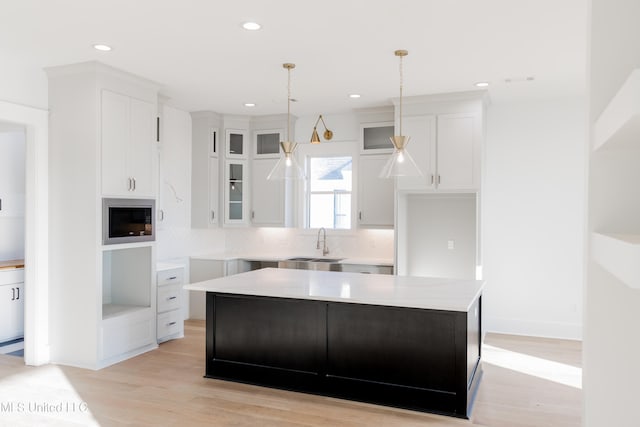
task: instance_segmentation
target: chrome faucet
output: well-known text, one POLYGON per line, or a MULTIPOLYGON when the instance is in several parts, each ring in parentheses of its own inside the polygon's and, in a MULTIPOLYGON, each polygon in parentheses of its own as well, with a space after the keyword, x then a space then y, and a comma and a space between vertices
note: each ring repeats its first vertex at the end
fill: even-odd
POLYGON ((318 231, 316 247, 316 249, 320 249, 320 234, 322 231, 323 235, 323 240, 322 255, 325 256, 329 253, 329 250, 327 246, 326 237, 326 229, 322 226, 318 231))

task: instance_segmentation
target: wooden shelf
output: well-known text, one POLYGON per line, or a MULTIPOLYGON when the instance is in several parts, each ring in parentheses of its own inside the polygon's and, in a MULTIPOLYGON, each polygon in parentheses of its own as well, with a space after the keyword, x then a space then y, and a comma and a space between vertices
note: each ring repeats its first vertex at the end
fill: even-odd
POLYGON ((597 120, 594 126, 593 150, 616 148, 635 148, 640 149, 640 69, 637 69, 632 72, 597 120))
POLYGON ((636 289, 640 289, 640 234, 616 234, 592 233, 591 250, 591 254, 594 260, 628 286, 636 289))

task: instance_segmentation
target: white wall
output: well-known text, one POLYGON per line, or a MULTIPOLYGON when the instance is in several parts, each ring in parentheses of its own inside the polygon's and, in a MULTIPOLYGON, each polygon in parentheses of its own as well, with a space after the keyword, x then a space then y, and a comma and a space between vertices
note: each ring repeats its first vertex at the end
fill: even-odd
POLYGON ((0 211, 0 260, 24 259, 25 239, 25 183, 26 151, 25 130, 2 131, 0 126, 0 197, 2 205, 0 211))
POLYGON ((46 75, 42 69, 42 67, 26 62, 24 57, 16 57, 10 58, 3 55, 2 67, 0 67, 0 100, 16 104, 44 109, 48 108, 48 88, 46 75))
POLYGON ((555 337, 581 338, 582 321, 583 239, 584 215, 584 178, 585 99, 574 98, 539 100, 492 105, 488 110, 482 194, 482 248, 484 277, 487 281, 485 296, 485 327, 487 331, 555 337))
POLYGON ((405 256, 406 267, 403 272, 398 266, 398 273, 402 275, 458 278, 471 280, 476 279, 477 215, 475 194, 428 194, 406 195, 406 218, 401 219, 406 222, 401 226, 405 229, 406 239, 401 240, 405 246, 402 250, 405 256), (452 247, 448 246, 451 241, 452 247))
MULTIPOLYGON (((630 288, 605 270, 594 259, 589 259, 587 275, 585 321, 585 339, 583 351, 584 423, 586 427, 614 426, 619 427, 638 426, 637 406, 638 398, 640 343, 640 290, 630 288)), ((594 122, 633 69, 640 68, 640 3, 636 0, 591 0, 590 47, 590 124, 594 122)), ((613 150, 590 153, 589 208, 589 231, 623 231, 640 235, 639 149, 626 152, 613 150)))

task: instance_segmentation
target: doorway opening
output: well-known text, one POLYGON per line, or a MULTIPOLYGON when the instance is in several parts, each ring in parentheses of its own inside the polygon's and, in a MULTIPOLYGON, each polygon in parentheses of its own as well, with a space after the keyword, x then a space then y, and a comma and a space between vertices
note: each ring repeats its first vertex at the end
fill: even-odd
POLYGON ((24 358, 25 299, 26 300, 24 268, 26 231, 25 213, 26 197, 26 129, 22 126, 9 123, 0 122, 0 354, 8 354, 24 358))

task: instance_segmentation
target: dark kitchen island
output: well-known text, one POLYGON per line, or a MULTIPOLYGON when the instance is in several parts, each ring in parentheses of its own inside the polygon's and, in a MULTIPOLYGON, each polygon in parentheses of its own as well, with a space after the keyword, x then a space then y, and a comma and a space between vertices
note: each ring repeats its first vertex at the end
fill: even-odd
POLYGON ((187 285, 185 289, 206 291, 206 377, 241 382, 468 418, 481 375, 481 315, 483 282, 478 281, 268 268, 187 285))

